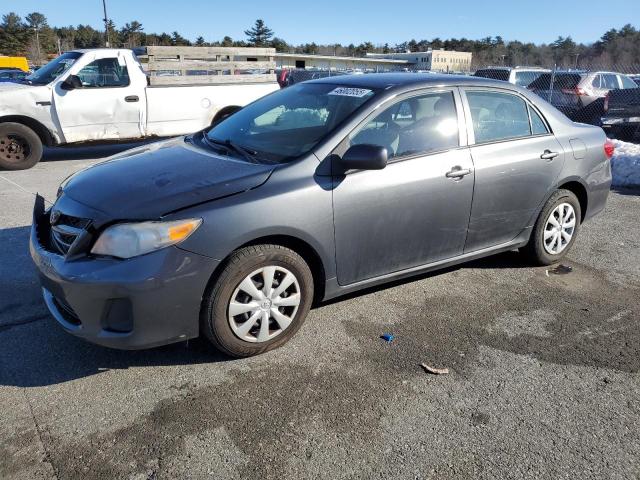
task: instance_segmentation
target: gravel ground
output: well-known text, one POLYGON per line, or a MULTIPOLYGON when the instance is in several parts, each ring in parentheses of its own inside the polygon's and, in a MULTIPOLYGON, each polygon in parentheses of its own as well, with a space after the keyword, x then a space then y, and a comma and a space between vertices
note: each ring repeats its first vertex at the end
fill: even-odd
POLYGON ((281 349, 253 359, 229 360, 217 354, 200 340, 146 351, 120 352, 91 345, 64 333, 46 313, 26 248, 34 193, 38 191, 53 199, 58 183, 69 174, 96 161, 91 158, 116 152, 119 147, 49 152, 49 160, 25 172, 0 172, 0 271, 0 478, 214 478, 218 479, 351 478, 595 478, 640 478, 640 191, 612 192, 606 212, 585 225, 565 263, 573 272, 559 276, 545 268, 531 268, 512 252, 325 304, 313 310, 297 336, 281 349), (428 375, 420 368, 420 363, 451 369, 449 375, 428 375), (386 331, 397 337, 389 344, 378 337, 386 331))

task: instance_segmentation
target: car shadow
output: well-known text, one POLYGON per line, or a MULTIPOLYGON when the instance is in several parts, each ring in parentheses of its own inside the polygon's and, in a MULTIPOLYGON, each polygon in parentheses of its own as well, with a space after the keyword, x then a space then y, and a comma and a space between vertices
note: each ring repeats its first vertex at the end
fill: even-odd
POLYGON ((367 288, 332 299, 317 303, 313 308, 317 308, 368 294, 377 292, 425 279, 462 269, 472 268, 491 269, 535 268, 535 266, 528 262, 526 257, 517 251, 513 250, 480 259, 467 262, 408 277, 367 288))
POLYGON ((613 190, 612 191, 618 194, 628 196, 640 196, 640 187, 635 188, 615 187, 611 189, 613 190))
POLYGON ((199 339, 141 351, 120 351, 94 345, 66 333, 49 314, 42 299, 40 287, 28 250, 30 226, 0 229, 0 263, 2 270, 0 277, 0 384, 21 387, 33 387, 57 384, 101 373, 110 370, 149 366, 159 366, 225 362, 232 359, 216 351, 203 340, 199 339))

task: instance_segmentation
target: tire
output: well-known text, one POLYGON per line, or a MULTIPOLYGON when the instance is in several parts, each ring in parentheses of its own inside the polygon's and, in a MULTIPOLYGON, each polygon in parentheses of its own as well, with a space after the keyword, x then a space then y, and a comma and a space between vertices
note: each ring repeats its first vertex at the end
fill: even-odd
POLYGON ((535 224, 528 244, 522 250, 532 262, 538 265, 550 265, 562 259, 571 248, 580 230, 581 210, 580 204, 575 194, 568 190, 560 189, 551 195, 541 212, 535 224), (556 222, 567 226, 566 228, 553 226, 550 219, 553 212, 556 222), (560 212, 564 212, 566 222, 559 222, 560 212), (571 221, 569 211, 573 209, 573 227, 570 227, 571 221), (567 242, 567 235, 571 236, 567 242), (571 206, 570 210, 566 205, 571 206))
POLYGON ((239 358, 257 355, 279 347, 288 341, 302 325, 312 304, 314 288, 311 270, 303 258, 291 249, 278 245, 257 245, 243 248, 233 253, 205 293, 201 317, 201 331, 210 342, 220 351, 230 356, 239 358), (275 270, 271 284, 273 295, 264 297, 264 291, 271 269, 275 270), (285 285, 291 281, 290 273, 295 280, 278 295, 278 287, 285 285), (264 316, 267 315, 269 328, 262 330, 264 316), (231 308, 232 300, 238 314, 234 316, 231 308), (247 293, 252 285, 256 288, 253 295, 247 293), (297 306, 292 305, 298 300, 297 306))
POLYGON ((31 168, 39 162, 43 153, 43 147, 42 142, 38 135, 30 128, 22 124, 16 123, 9 122, 5 123, 0 123, 0 168, 7 170, 22 170, 31 168))

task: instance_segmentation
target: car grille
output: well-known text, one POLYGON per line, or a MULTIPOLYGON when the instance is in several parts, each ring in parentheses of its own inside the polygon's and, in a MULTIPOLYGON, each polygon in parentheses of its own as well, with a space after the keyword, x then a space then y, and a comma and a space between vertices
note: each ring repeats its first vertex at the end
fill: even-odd
POLYGON ((87 219, 69 216, 62 214, 56 222, 50 228, 50 245, 55 252, 63 255, 67 254, 75 242, 82 234, 86 232, 86 228, 90 225, 91 221, 87 219))

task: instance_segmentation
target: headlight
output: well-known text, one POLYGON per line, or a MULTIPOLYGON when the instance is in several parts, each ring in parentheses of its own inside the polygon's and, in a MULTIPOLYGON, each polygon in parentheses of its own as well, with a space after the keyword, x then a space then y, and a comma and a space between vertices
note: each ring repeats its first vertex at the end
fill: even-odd
POLYGON ((91 251, 94 254, 111 256, 125 259, 141 255, 173 245, 180 243, 189 237, 202 224, 202 219, 190 219, 166 222, 148 222, 121 224, 117 224, 106 229, 99 237, 91 251))

